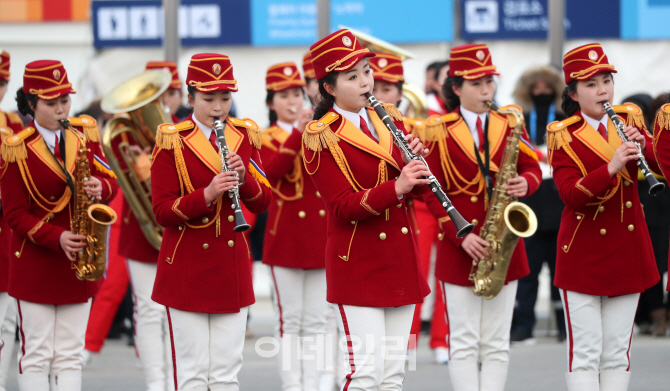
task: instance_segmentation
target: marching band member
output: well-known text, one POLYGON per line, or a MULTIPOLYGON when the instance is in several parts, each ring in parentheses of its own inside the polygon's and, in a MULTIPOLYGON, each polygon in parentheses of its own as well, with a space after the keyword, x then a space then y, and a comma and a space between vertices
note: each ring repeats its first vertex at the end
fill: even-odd
MULTIPOLYGON (((492 76, 499 74, 492 62, 490 52, 485 44, 456 46, 451 50, 449 75, 443 86, 443 93, 447 99, 449 114, 429 117, 426 139, 433 140, 433 146, 426 159, 434 174, 465 219, 480 227, 487 215, 489 192, 492 188, 503 157, 507 140, 513 129, 506 116, 490 109, 486 102, 493 99, 496 87, 492 76)), ((506 284, 495 298, 488 300, 473 294, 469 276, 473 260, 483 259, 487 253, 488 242, 480 237, 478 228, 460 240, 456 238, 454 227, 444 209, 434 197, 425 197, 428 206, 438 219, 442 231, 439 235, 435 276, 441 282, 449 333, 450 362, 449 369, 452 385, 456 391, 503 390, 509 363, 510 330, 518 279, 528 274, 528 265, 523 241, 519 241, 513 253, 506 278, 506 284), (481 374, 477 364, 481 361, 481 374)), ((525 133, 521 140, 517 168, 518 176, 511 178, 505 186, 509 195, 523 197, 533 193, 540 184, 541 172, 534 153, 527 145, 525 133)))
POLYGON ((305 87, 307 95, 312 106, 315 107, 317 103, 317 97, 319 93, 318 82, 315 76, 315 72, 311 60, 311 52, 307 52, 303 57, 303 61, 302 66, 306 85, 305 87))
POLYGON ((169 110, 173 123, 178 123, 182 121, 176 114, 182 104, 183 94, 181 81, 178 72, 176 63, 171 61, 150 61, 146 63, 145 71, 165 68, 165 69, 169 70, 172 76, 172 80, 168 89, 161 95, 160 99, 163 105, 169 110))
MULTIPOLYGON (((9 243, 11 239, 11 231, 2 214, 2 206, 0 202, 0 329, 0 390, 4 391, 10 360, 10 356, 14 346, 16 322, 16 307, 14 299, 7 294, 9 259, 9 243), (1 336, 5 333, 4 338, 1 336)), ((0 110, 0 145, 2 145, 2 140, 22 130, 23 124, 17 113, 7 113, 0 110)), ((10 79, 10 54, 4 51, 0 51, 0 103, 6 93, 8 83, 10 79)), ((0 180, 7 167, 6 163, 0 163, 0 180)))
POLYGON ((188 99, 195 112, 182 123, 161 125, 158 130, 151 169, 153 210, 159 224, 165 228, 158 260, 158 266, 152 299, 166 307, 171 341, 175 387, 180 390, 239 389, 237 374, 241 368, 248 306, 254 303, 250 263, 250 248, 242 233, 234 233, 235 221, 228 192, 238 185, 240 198, 252 213, 261 213, 267 208, 272 198, 270 186, 264 175, 259 157, 260 135, 257 125, 252 120, 227 117, 232 104, 232 92, 238 90, 229 58, 221 54, 203 53, 192 56, 187 75, 188 99), (225 139, 230 152, 227 156, 229 171, 222 171, 222 158, 214 126, 215 121, 220 119, 225 125, 225 139))
POLYGON ((91 299, 100 283, 78 280, 71 266, 72 255, 86 246, 85 237, 71 233, 70 222, 74 201, 72 180, 77 177, 75 163, 80 143, 86 143, 88 148, 87 156, 92 177, 84 183, 86 195, 106 203, 116 195, 117 185, 112 172, 108 169, 99 145, 99 132, 94 120, 90 117, 70 118, 70 127, 64 130, 58 121, 67 119, 71 103, 69 95, 75 93, 62 63, 52 60, 42 60, 29 63, 25 69, 23 86, 17 93, 17 103, 22 114, 34 116, 34 120, 26 129, 4 140, 2 157, 7 167, 2 180, 2 187, 13 189, 2 193, 3 210, 8 224, 13 231, 10 247, 9 294, 17 300, 21 343, 19 358, 19 386, 21 390, 49 391, 49 374, 55 377, 60 391, 81 390, 82 354, 91 299))
MULTIPOLYGON (((640 152, 634 143, 623 143, 610 119, 603 109, 603 103, 613 102, 614 86, 612 75, 616 70, 609 62, 600 44, 588 44, 569 51, 564 57, 563 71, 567 86, 563 93, 562 109, 569 118, 548 124, 548 146, 551 152, 550 159, 560 196, 565 204, 558 236, 558 252, 554 284, 560 289, 566 316, 568 357, 567 385, 570 391, 627 391, 630 377, 630 351, 634 320, 640 294, 659 280, 652 247, 638 195, 636 158, 640 152)), ((649 163, 655 163, 650 136, 646 130, 641 110, 632 103, 613 107, 626 126, 625 132, 629 140, 639 143, 649 163)))
MULTIPOLYGON (((312 60, 322 99, 315 113, 317 120, 309 123, 303 135, 305 168, 326 204, 328 224, 326 254, 327 299, 336 310, 340 332, 346 337, 344 390, 402 389, 405 357, 414 308, 429 292, 419 261, 414 237, 410 232, 411 225, 405 207, 406 195, 411 192, 418 194, 426 192, 428 180, 421 178, 429 173, 424 165, 415 160, 404 166, 400 150, 394 144, 391 134, 368 104, 365 94, 371 92, 374 84, 367 58, 376 55, 361 45, 349 30, 343 29, 329 35, 311 46, 312 60)), ((393 105, 386 105, 399 129, 403 129, 402 117, 393 105)), ((415 153, 424 151, 420 140, 407 135, 409 146, 415 153)))
MULTIPOLYGON (((376 53, 375 57, 371 57, 369 61, 375 83, 374 84, 373 95, 381 102, 399 105, 402 98, 404 79, 404 71, 401 59, 394 54, 382 53, 376 53)), ((407 201, 407 206, 416 236, 420 258, 423 268, 424 276, 428 279, 431 263, 431 252, 433 244, 437 241, 438 227, 437 221, 431 213, 421 198, 415 199, 410 197, 407 201)), ((429 345, 433 352, 437 363, 443 364, 448 362, 447 327, 444 315, 444 308, 440 286, 436 285, 434 292, 435 296, 430 332, 431 336, 429 345)), ((426 119, 416 119, 405 117, 404 122, 406 130, 426 144, 424 137, 426 119)), ((409 342, 410 351, 415 350, 421 328, 421 311, 422 303, 417 303, 415 310, 411 333, 412 337, 409 342)))
POLYGON ((266 78, 267 104, 270 110, 270 122, 272 126, 263 132, 261 154, 268 179, 272 185, 275 200, 269 208, 268 223, 264 240, 263 263, 269 265, 274 288, 273 300, 278 317, 276 333, 280 343, 280 372, 284 390, 317 390, 319 386, 319 371, 316 358, 299 359, 306 351, 309 356, 316 352, 317 336, 322 339, 326 329, 326 319, 330 309, 326 301, 325 255, 327 214, 324 202, 311 180, 304 173, 302 153, 302 137, 305 127, 312 117, 312 110, 302 110, 305 84, 294 63, 282 63, 269 67, 266 78), (284 348, 289 348, 290 352, 283 352, 284 348), (296 238, 300 244, 296 246, 296 238))
MULTIPOLYGON (((661 170, 665 176, 666 171, 670 173, 670 143, 668 138, 670 126, 670 102, 669 104, 665 104, 661 107, 656 115, 654 122, 654 139, 653 146, 654 152, 661 170)), ((670 291, 670 279, 669 281, 666 290, 670 291)))

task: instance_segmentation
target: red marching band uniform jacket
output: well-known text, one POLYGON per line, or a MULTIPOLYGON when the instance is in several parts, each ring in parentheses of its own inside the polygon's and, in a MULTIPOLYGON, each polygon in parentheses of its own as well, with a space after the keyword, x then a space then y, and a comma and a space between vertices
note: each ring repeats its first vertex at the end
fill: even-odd
MULTIPOLYGON (((190 117, 180 124, 164 124, 159 127, 151 172, 153 210, 159 224, 165 228, 159 256, 157 273, 152 296, 153 300, 168 307, 186 311, 215 314, 220 313, 234 313, 255 302, 250 265, 251 259, 250 248, 243 234, 234 232, 235 221, 230 199, 226 192, 209 206, 205 202, 204 191, 215 175, 221 172, 222 164, 220 155, 190 117)), ((239 188, 241 200, 252 213, 260 213, 267 209, 272 197, 270 186, 264 175, 259 154, 260 142, 260 133, 256 124, 248 119, 242 120, 228 117, 226 121, 225 136, 229 150, 240 155, 247 170, 245 181, 239 188)))
MULTIPOLYGON (((0 292, 7 292, 9 259, 10 255, 9 250, 9 245, 11 238, 11 230, 7 224, 1 209, 0 212, 0 292)), ((0 111, 0 147, 5 138, 21 131, 23 127, 20 117, 15 113, 8 113, 0 111)), ((0 179, 7 167, 7 163, 0 161, 0 179)))
MULTIPOLYGON (((624 170, 613 177, 609 175, 607 165, 622 142, 612 121, 608 119, 608 141, 583 119, 581 112, 577 111, 574 115, 562 121, 549 124, 547 136, 553 175, 561 198, 565 204, 558 236, 556 271, 554 283, 558 288, 596 296, 616 296, 641 292, 657 283, 659 278, 652 247, 638 193, 638 168, 634 160, 628 162, 624 170)), ((642 112, 638 106, 628 103, 614 108, 624 123, 637 127, 646 139, 646 148, 644 155, 652 170, 659 171, 653 152, 652 139, 645 127, 642 112)))
MULTIPOLYGON (((400 150, 394 145, 393 138, 373 109, 368 108, 370 118, 379 137, 378 144, 363 133, 353 124, 339 115, 332 109, 320 119, 309 124, 303 136, 305 168, 325 201, 328 212, 328 222, 326 251, 327 299, 330 303, 374 307, 394 307, 422 302, 430 290, 424 277, 415 240, 405 204, 407 197, 399 199, 395 192, 395 181, 404 165, 400 150)), ((404 130, 402 118, 392 105, 385 105, 398 128, 404 130)), ((419 194, 428 190, 428 186, 414 187, 413 193, 419 194)))
MULTIPOLYGON (((3 143, 2 163, 7 165, 1 181, 3 210, 8 224, 13 232, 10 248, 9 281, 8 292, 12 297, 31 302, 56 305, 84 303, 97 292, 101 281, 91 282, 78 280, 70 262, 60 246, 60 237, 63 232, 70 230, 70 218, 74 202, 64 174, 33 123, 24 130, 5 139, 3 143)), ((79 118, 70 118, 71 127, 61 132, 65 140, 65 166, 72 178, 76 178, 76 156, 82 142, 87 142, 87 155, 92 175, 102 181, 102 203, 108 203, 117 194, 117 183, 107 165, 99 144, 100 136, 94 118, 83 116, 79 118)))
MULTIPOLYGON (((665 177, 665 173, 670 174, 670 104, 666 104, 661 107, 654 120, 653 148, 659 167, 665 177)), ((669 281, 666 290, 670 290, 670 279, 669 281)), ((646 148, 650 148, 648 144, 646 148)))
MULTIPOLYGON (((432 172, 440 183, 455 207, 466 220, 476 225, 472 233, 478 235, 485 220, 488 207, 485 179, 480 169, 475 154, 475 144, 470 129, 457 110, 451 113, 428 118, 425 139, 430 150, 426 160, 432 172)), ((456 238, 456 230, 438 199, 431 194, 425 194, 424 199, 434 216, 438 219, 441 231, 437 247, 436 278, 446 283, 463 286, 473 286, 469 278, 473 260, 461 247, 463 240, 456 238)), ((488 136, 490 156, 490 174, 494 186, 507 141, 513 129, 507 116, 494 111, 489 111, 488 126, 488 136)), ((524 129, 519 145, 520 149, 517 165, 517 173, 527 180, 529 196, 537 190, 541 182, 541 170, 537 161, 537 157, 527 140, 527 136, 524 129)), ((505 283, 522 278, 530 272, 523 239, 517 243, 512 256, 505 283)), ((484 163, 484 153, 480 155, 484 163)))
POLYGON ((294 128, 291 134, 275 124, 262 133, 262 142, 261 155, 267 177, 272 186, 274 197, 269 209, 263 253, 263 263, 275 266, 304 269, 325 269, 325 259, 327 214, 325 204, 311 179, 305 174, 302 152, 302 133, 294 128))

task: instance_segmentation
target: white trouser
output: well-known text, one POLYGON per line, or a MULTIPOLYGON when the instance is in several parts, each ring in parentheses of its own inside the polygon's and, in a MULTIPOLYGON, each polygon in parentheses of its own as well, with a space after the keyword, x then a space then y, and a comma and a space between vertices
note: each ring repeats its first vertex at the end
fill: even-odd
POLYGON ((183 391, 189 390, 206 391, 239 391, 238 373, 242 365, 248 307, 244 307, 238 313, 222 314, 211 314, 183 311, 172 308, 167 308, 167 312, 172 348, 173 366, 176 389, 183 391))
POLYGON ((338 326, 343 337, 338 344, 338 348, 345 349, 345 376, 342 382, 341 390, 352 391, 374 390, 375 391, 402 390, 405 373, 405 365, 407 349, 415 305, 407 305, 399 307, 363 307, 333 304, 337 312, 338 326))
POLYGON ((0 391, 5 391, 5 386, 7 377, 12 360, 11 355, 13 351, 15 343, 15 335, 17 323, 16 303, 14 299, 9 296, 6 292, 0 293, 0 381, 0 391))
POLYGON ((18 353, 19 381, 19 387, 21 391, 49 391, 48 378, 50 374, 56 377, 59 391, 81 391, 81 373, 83 365, 83 358, 82 354, 85 344, 85 334, 90 311, 91 301, 84 303, 57 306, 17 300, 17 309, 19 320, 20 349, 18 353))
POLYGON ((323 369, 323 360, 319 357, 324 351, 317 352, 317 347, 323 339, 326 331, 326 322, 328 313, 330 309, 326 299, 326 278, 325 269, 309 269, 309 270, 271 266, 270 270, 274 288, 273 302, 278 319, 275 332, 280 346, 278 355, 282 385, 282 390, 287 391, 317 390, 319 388, 320 374, 323 369))
MULTIPOLYGON (((566 328, 568 334, 567 343, 568 373, 567 378, 570 386, 571 378, 570 373, 583 372, 591 372, 591 378, 597 378, 600 370, 600 388, 611 378, 616 378, 619 386, 616 390, 626 390, 629 382, 622 380, 630 376, 623 373, 630 370, 630 349, 632 341, 634 319, 640 296, 638 293, 614 297, 594 296, 560 289, 565 312, 566 328)), ((591 380, 588 387, 568 387, 572 390, 598 390, 591 380)))
POLYGON ((341 379, 345 376, 344 371, 344 362, 343 349, 338 348, 337 343, 341 336, 338 329, 336 310, 333 306, 329 306, 326 323, 325 346, 324 369, 321 374, 321 379, 318 391, 333 391, 334 387, 339 388, 341 379))
POLYGON ((488 300, 474 294, 471 287, 451 284, 441 282, 449 332, 449 352, 450 356, 449 367, 450 377, 455 391, 495 391, 504 389, 509 361, 510 330, 518 281, 513 281, 504 287, 495 298, 488 300), (479 377, 478 362, 482 363, 479 377))
POLYGON ((134 305, 135 345, 144 370, 146 383, 148 391, 164 391, 166 387, 166 363, 165 348, 163 336, 163 326, 167 319, 165 307, 153 301, 151 297, 158 265, 127 259, 127 267, 133 292, 134 305))

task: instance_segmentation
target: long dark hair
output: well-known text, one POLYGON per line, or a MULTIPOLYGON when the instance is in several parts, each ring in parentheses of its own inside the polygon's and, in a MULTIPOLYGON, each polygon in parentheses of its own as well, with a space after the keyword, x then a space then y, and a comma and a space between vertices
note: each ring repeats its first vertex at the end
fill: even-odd
POLYGON ((335 97, 328 93, 325 88, 323 84, 330 84, 333 88, 337 86, 336 85, 338 73, 336 72, 331 72, 326 76, 318 80, 319 88, 319 95, 317 99, 317 105, 314 114, 314 119, 319 119, 325 115, 333 106, 335 102, 335 97))
POLYGON ((454 77, 448 76, 442 88, 444 97, 445 95, 446 105, 448 110, 452 111, 460 105, 460 99, 458 95, 453 91, 453 87, 461 88, 464 82, 464 78, 459 76, 454 77))
POLYGON ((38 95, 26 94, 23 90, 21 86, 17 91, 16 96, 17 108, 20 113, 25 116, 29 115, 34 117, 34 107, 36 107, 38 99, 38 95))
POLYGON ((570 93, 575 93, 577 86, 577 80, 573 80, 567 84, 562 93, 562 99, 561 108, 566 116, 572 116, 576 111, 580 109, 580 106, 578 102, 574 100, 570 97, 570 93))

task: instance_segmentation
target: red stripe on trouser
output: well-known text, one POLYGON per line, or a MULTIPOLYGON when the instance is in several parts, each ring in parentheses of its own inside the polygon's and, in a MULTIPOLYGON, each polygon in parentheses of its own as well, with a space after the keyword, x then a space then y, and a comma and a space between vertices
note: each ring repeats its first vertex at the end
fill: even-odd
POLYGON ((174 382, 175 390, 178 390, 177 371, 176 354, 174 342, 173 329, 171 321, 171 317, 169 307, 166 307, 167 313, 167 317, 169 328, 171 348, 172 352, 173 370, 174 382))
POLYGON ((21 349, 22 355, 18 363, 19 369, 19 373, 22 374, 22 360, 25 355, 25 335, 23 329, 23 320, 20 302, 17 298, 17 306, 19 318, 19 328, 21 339, 21 349))
POLYGON ((449 359, 451 359, 450 354, 451 354, 450 333, 450 324, 449 320, 446 293, 444 282, 441 282, 442 292, 443 301, 444 305, 444 309, 446 325, 446 332, 447 330, 446 338, 447 346, 449 357, 449 359))
POLYGON ((279 293, 276 279, 273 266, 271 266, 271 272, 275 289, 275 294, 277 299, 277 303, 279 315, 279 327, 280 337, 283 337, 283 319, 282 308, 279 293))
POLYGON ((572 328, 567 295, 567 291, 563 289, 564 297, 564 306, 567 323, 568 332, 569 338, 568 337, 569 349, 569 372, 572 372, 573 356, 573 349, 574 345, 572 328))
MULTIPOLYGON (((626 370, 627 371, 631 370, 630 369, 630 351, 632 343, 632 339, 634 330, 635 322, 633 322, 633 325, 631 329, 631 333, 629 341, 629 346, 627 352, 628 366, 626 370)), ((635 313, 637 313, 637 308, 639 307, 639 303, 641 296, 641 294, 638 298, 638 306, 637 304, 635 313)))
POLYGON ((343 305, 339 304, 338 305, 343 324, 345 335, 347 339, 347 344, 349 355, 349 360, 351 372, 345 376, 347 380, 343 388, 343 391, 347 391, 352 379, 352 375, 355 373, 356 369, 354 361, 354 355, 352 343, 348 323, 344 310, 343 305))

